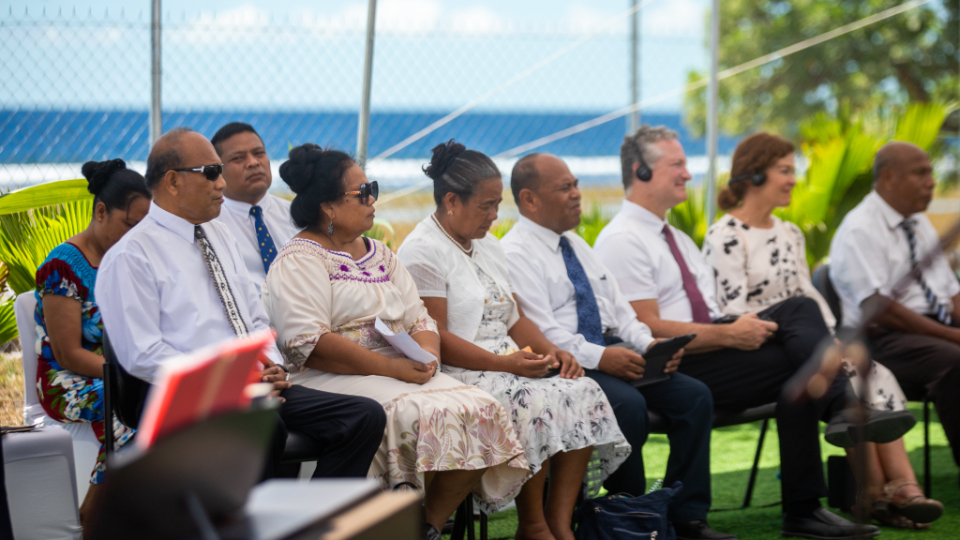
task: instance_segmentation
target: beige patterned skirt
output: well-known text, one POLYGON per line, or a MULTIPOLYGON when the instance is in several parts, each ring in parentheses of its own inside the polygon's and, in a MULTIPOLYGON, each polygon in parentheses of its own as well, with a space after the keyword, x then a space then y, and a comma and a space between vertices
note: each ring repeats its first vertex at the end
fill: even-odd
POLYGON ((337 375, 307 368, 289 378, 292 383, 328 392, 368 397, 380 402, 386 411, 387 421, 384 437, 368 475, 379 480, 385 489, 402 482, 410 482, 422 488, 424 472, 487 469, 474 493, 485 503, 501 504, 515 497, 530 474, 530 470, 507 412, 497 400, 484 391, 440 373, 422 386, 383 376, 337 375))

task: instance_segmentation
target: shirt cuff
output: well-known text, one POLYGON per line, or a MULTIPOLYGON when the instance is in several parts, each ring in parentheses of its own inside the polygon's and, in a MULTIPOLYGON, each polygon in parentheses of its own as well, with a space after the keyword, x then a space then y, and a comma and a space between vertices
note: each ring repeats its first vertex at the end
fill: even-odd
POLYGON ((585 369, 598 370, 599 368, 599 363, 605 349, 605 347, 591 343, 584 342, 581 346, 576 357, 579 364, 585 369))

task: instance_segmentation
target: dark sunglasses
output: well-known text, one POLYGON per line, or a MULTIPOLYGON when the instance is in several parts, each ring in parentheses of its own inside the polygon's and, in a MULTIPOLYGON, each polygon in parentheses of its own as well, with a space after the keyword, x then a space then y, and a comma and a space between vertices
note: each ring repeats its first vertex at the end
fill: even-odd
POLYGON ((173 171, 182 172, 195 172, 203 174, 204 177, 211 181, 215 181, 221 176, 223 169, 223 164, 214 164, 212 165, 207 165, 199 167, 185 168, 172 169, 173 171))
POLYGON ((378 181, 372 181, 374 182, 360 184, 358 191, 352 191, 344 192, 344 195, 359 195, 360 202, 363 204, 367 204, 371 196, 374 201, 377 200, 379 192, 378 181))

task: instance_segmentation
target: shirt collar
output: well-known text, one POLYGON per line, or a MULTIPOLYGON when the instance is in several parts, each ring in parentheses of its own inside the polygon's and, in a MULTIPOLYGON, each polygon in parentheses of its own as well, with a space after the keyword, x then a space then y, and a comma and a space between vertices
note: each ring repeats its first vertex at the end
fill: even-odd
POLYGON ((631 201, 623 200, 621 212, 628 218, 638 222, 643 226, 656 234, 660 234, 667 222, 651 212, 647 209, 631 201))
POLYGON ((900 226, 901 223, 913 217, 913 216, 906 218, 891 206, 875 191, 871 191, 868 195, 873 201, 884 221, 889 229, 893 230, 900 226))
POLYGON ((559 248, 559 244, 561 236, 555 232, 540 225, 526 217, 521 215, 516 226, 521 226, 525 228, 546 245, 552 251, 557 251, 559 248))
POLYGON ((148 215, 161 226, 182 237, 191 243, 195 242, 195 225, 180 217, 165 210, 158 206, 155 202, 151 202, 148 215))
MULTIPOLYGON (((253 205, 246 202, 234 200, 225 196, 223 206, 233 212, 245 216, 250 214, 250 211, 253 205)), ((270 206, 271 201, 268 192, 257 203, 261 208, 264 213, 266 213, 270 206)))

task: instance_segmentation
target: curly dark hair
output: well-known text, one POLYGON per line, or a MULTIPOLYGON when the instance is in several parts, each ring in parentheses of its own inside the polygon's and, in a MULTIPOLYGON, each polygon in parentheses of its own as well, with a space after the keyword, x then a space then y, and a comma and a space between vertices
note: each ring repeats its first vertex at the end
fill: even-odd
POLYGON ((108 211, 115 209, 126 210, 131 202, 138 197, 144 197, 151 200, 151 193, 147 187, 144 177, 137 172, 126 168, 125 162, 121 158, 101 162, 91 161, 84 163, 81 170, 83 175, 88 181, 88 190, 94 197, 94 208, 98 202, 103 202, 108 211))
POLYGON ((442 206, 444 197, 449 193, 454 193, 463 201, 469 200, 476 192, 479 183, 484 180, 501 177, 501 173, 491 158, 480 152, 468 149, 463 145, 452 139, 447 142, 436 146, 432 150, 431 162, 423 168, 424 173, 434 181, 434 199, 437 206, 442 206))
MULTIPOLYGON (((739 176, 757 174, 765 171, 779 160, 795 151, 795 145, 784 138, 764 132, 759 132, 746 138, 739 143, 733 155, 730 177, 735 178, 739 176)), ((730 210, 740 204, 751 182, 746 181, 731 182, 718 193, 718 206, 724 210, 730 210)))
POLYGON ((322 217, 320 204, 340 200, 344 191, 344 177, 346 172, 355 162, 351 156, 339 150, 325 149, 315 144, 307 143, 289 150, 289 160, 282 164, 279 171, 281 178, 296 195, 291 205, 291 217, 298 228, 308 228, 318 226, 322 217))

